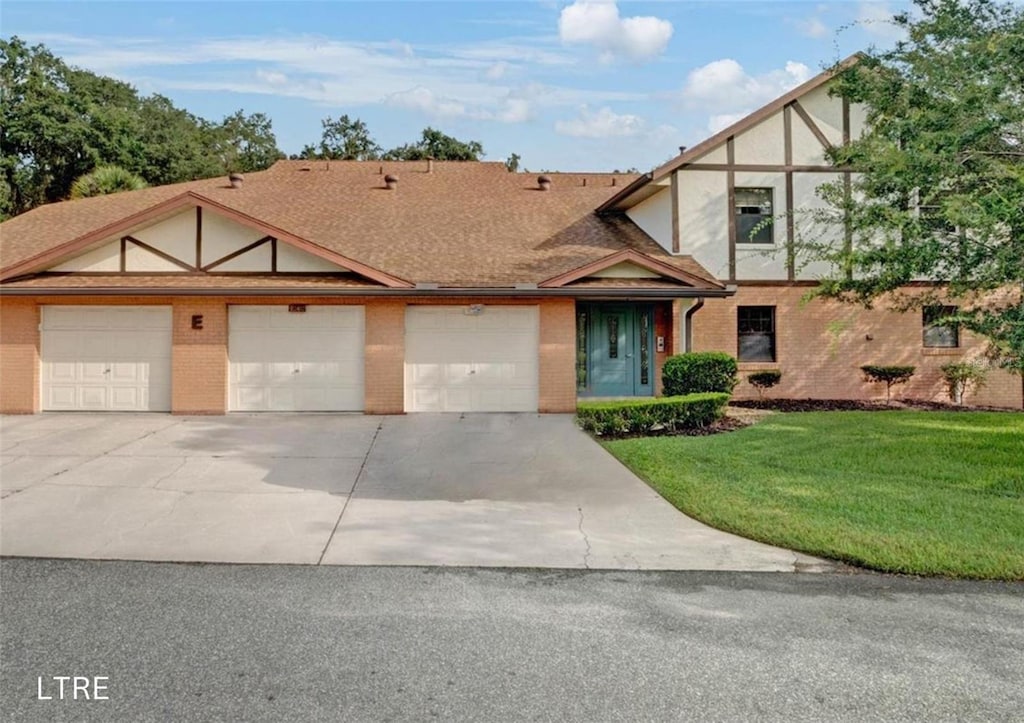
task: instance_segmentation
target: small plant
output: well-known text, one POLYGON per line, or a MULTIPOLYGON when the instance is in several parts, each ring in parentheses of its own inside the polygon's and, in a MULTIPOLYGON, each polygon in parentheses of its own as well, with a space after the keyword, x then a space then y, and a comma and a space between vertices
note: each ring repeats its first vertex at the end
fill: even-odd
POLYGON ((650 398, 603 402, 583 402, 578 405, 577 419, 584 430, 604 437, 628 434, 645 434, 657 427, 670 431, 706 427, 723 417, 729 394, 719 393, 705 393, 676 397, 650 398))
POLYGON ((864 373, 867 381, 886 383, 886 402, 888 406, 891 401, 891 389, 893 386, 905 383, 912 377, 916 370, 915 366, 895 366, 873 365, 865 365, 860 368, 864 373))
POLYGON ((968 362, 957 362, 944 365, 941 369, 949 395, 955 404, 962 406, 966 394, 972 386, 976 390, 986 385, 987 371, 982 365, 968 362))
POLYGON ((765 390, 769 389, 779 384, 782 374, 780 370, 767 370, 753 373, 747 375, 747 381, 758 390, 759 398, 763 398, 765 390))
POLYGON ((691 352, 670 357, 665 363, 662 370, 664 392, 666 396, 675 396, 698 393, 720 393, 731 394, 738 381, 736 359, 723 352, 691 352))

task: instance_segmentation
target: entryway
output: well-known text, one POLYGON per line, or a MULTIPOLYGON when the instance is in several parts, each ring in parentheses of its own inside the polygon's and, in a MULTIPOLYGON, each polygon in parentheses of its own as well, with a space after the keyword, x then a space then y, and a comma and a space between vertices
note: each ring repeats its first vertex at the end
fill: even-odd
POLYGON ((651 304, 613 303, 577 304, 577 391, 580 396, 653 396, 655 375, 654 362, 654 310, 651 304))

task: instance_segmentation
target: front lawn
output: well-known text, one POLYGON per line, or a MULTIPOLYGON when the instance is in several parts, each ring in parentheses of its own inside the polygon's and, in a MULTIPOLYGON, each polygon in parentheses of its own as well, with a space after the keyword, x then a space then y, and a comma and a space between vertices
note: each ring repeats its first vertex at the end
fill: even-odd
POLYGON ((683 512, 715 527, 764 542, 885 571, 970 578, 1024 579, 1024 414, 1003 413, 885 411, 881 412, 830 412, 777 414, 741 431, 706 437, 658 437, 611 441, 603 444, 617 457, 683 512))

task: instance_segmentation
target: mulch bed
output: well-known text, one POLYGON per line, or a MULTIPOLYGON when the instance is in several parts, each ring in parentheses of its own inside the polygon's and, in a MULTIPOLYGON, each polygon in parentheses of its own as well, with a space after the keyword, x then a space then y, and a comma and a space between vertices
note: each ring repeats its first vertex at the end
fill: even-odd
POLYGON ((1013 413, 1022 413, 1018 410, 994 407, 964 406, 921 400, 894 400, 888 405, 882 401, 799 399, 757 399, 753 400, 730 400, 725 417, 709 426, 675 431, 665 430, 654 430, 644 433, 599 436, 595 436, 602 441, 643 437, 670 436, 686 436, 699 437, 731 432, 753 425, 775 412, 860 411, 887 411, 902 410, 964 412, 979 411, 1013 413))
POLYGON ((888 405, 883 401, 796 399, 755 399, 753 400, 730 400, 730 406, 751 409, 782 412, 853 411, 887 411, 905 409, 924 411, 969 412, 983 411, 990 412, 1020 412, 1016 410, 994 407, 972 406, 961 406, 945 403, 921 400, 894 400, 888 405))

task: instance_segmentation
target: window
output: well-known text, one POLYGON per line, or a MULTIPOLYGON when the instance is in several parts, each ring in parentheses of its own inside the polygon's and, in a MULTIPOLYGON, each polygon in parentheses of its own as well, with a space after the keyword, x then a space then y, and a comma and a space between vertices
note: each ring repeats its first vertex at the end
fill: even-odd
POLYGON ((735 199, 736 243, 773 244, 773 225, 771 221, 773 214, 773 188, 735 188, 735 199))
POLYGON ((775 336, 775 306, 739 306, 738 310, 738 360, 744 362, 772 362, 776 360, 775 336))
POLYGON ((923 346, 927 348, 959 348, 959 329, 956 323, 941 323, 943 319, 955 315, 958 310, 956 306, 928 306, 923 309, 923 346))
POLYGON ((923 194, 919 191, 915 191, 913 195, 913 208, 922 227, 932 234, 940 236, 953 236, 959 234, 959 228, 948 220, 945 204, 951 193, 947 191, 939 191, 926 198, 922 198, 923 194))

